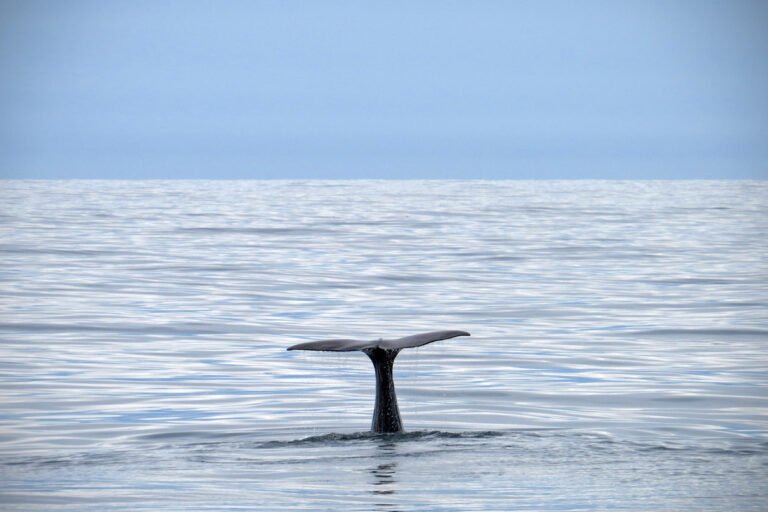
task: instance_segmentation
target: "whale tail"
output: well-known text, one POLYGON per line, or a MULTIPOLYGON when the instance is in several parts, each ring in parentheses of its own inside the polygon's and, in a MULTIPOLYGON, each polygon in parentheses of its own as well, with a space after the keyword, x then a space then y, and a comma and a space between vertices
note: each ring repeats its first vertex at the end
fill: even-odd
POLYGON ((286 350, 341 351, 362 351, 369 357, 373 364, 376 377, 376 397, 371 430, 376 433, 389 433, 403 431, 403 426, 398 407, 393 377, 393 371, 394 361, 400 350, 425 345, 432 342, 462 336, 470 336, 469 332, 452 330, 423 333, 394 340, 384 340, 364 341, 348 339, 334 339, 302 343, 291 346, 286 350))

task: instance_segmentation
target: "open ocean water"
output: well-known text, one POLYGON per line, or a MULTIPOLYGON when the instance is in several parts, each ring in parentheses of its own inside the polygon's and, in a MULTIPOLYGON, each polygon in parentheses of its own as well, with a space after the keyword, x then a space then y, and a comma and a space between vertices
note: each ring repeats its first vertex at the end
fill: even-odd
POLYGON ((576 510, 765 511, 768 505, 768 181, 4 181, 0 183, 2 301, 0 305, 0 509, 7 511, 158 511, 309 510, 362 511, 576 510), (395 378, 406 434, 370 435, 374 390, 373 368, 364 353, 286 352, 290 344, 327 338, 391 338, 440 329, 465 329, 473 335, 402 351, 395 364, 395 378))

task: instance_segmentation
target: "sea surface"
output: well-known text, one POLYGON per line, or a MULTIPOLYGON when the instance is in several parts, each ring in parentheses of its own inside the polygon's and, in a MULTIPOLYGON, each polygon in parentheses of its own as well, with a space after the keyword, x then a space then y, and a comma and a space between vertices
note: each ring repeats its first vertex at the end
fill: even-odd
POLYGON ((0 190, 0 509, 4 511, 235 511, 256 510, 417 511, 599 510, 614 511, 763 511, 768 509, 768 181, 1 181, 0 190), (369 433, 374 394, 373 368, 364 353, 287 352, 291 344, 329 338, 392 338, 441 329, 462 329, 473 334, 401 352, 394 373, 406 433, 381 436, 369 433))

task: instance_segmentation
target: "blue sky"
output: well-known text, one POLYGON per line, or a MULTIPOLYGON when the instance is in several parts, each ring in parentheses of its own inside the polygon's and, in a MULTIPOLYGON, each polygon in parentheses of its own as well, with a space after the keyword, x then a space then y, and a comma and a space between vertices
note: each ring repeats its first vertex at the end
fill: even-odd
POLYGON ((395 1, 66 1, 0 1, 0 178, 628 178, 768 178, 768 2, 760 1, 395 1))

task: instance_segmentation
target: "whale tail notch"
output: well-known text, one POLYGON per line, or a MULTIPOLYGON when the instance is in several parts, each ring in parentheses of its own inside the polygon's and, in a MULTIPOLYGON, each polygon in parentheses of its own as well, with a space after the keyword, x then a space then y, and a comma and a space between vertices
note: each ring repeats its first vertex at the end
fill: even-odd
POLYGON ((369 357, 373 364, 376 377, 376 396, 371 431, 377 433, 391 433, 403 431, 403 426, 398 407, 393 377, 393 368, 395 358, 402 349, 422 346, 437 341, 462 336, 470 336, 469 332, 454 330, 444 330, 425 333, 409 336, 393 340, 384 340, 364 341, 348 339, 333 339, 302 343, 291 346, 286 350, 339 351, 363 351, 369 357))

